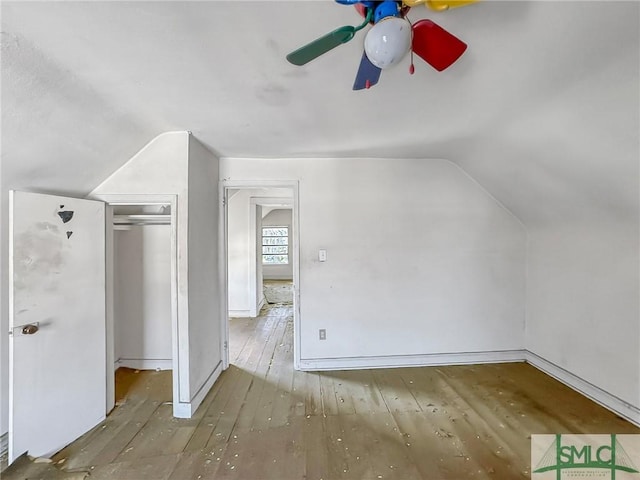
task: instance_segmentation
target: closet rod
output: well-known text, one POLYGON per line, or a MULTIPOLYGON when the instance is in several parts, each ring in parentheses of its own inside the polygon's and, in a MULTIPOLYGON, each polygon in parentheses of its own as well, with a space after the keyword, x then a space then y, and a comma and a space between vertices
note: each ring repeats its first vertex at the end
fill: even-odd
POLYGON ((138 214, 134 215, 114 215, 113 220, 114 225, 141 225, 139 226, 148 225, 171 225, 171 215, 161 214, 147 214, 145 215, 138 214))

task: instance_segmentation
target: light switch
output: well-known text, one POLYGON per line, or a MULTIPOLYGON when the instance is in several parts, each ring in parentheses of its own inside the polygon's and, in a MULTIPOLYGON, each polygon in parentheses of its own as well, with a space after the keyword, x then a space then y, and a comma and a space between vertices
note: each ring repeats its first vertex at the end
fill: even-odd
POLYGON ((318 257, 320 262, 326 262, 327 258, 327 254, 326 250, 322 249, 318 251, 320 252, 319 253, 318 257))

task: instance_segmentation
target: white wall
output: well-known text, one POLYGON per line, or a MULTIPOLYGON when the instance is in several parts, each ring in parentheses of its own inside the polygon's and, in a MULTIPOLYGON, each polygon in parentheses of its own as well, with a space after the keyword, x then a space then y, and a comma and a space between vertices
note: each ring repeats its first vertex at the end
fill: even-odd
POLYGON ((221 370, 220 338, 221 318, 216 299, 220 297, 217 276, 218 234, 217 159, 187 132, 169 132, 156 137, 134 157, 93 191, 91 195, 106 194, 134 195, 139 194, 177 194, 177 246, 177 311, 178 353, 174 350, 173 357, 178 359, 179 372, 174 371, 174 382, 178 383, 178 401, 174 401, 174 415, 188 417, 197 407, 221 370))
POLYGON ((517 220, 456 166, 447 161, 418 159, 234 159, 221 159, 221 177, 233 180, 299 180, 301 352, 302 359, 402 356, 432 354, 520 350, 524 348, 526 232, 517 220), (320 248, 327 249, 328 262, 317 262, 320 248), (318 331, 321 327, 327 330, 327 341, 318 340, 318 331))
POLYGON ((8 302, 9 298, 8 283, 8 212, 9 208, 8 201, 8 189, 5 189, 0 178, 0 183, 3 187, 0 191, 0 301, 0 437, 8 432, 8 399, 9 377, 9 355, 8 348, 9 340, 8 333, 9 325, 8 302))
POLYGON ((228 258, 228 307, 232 316, 248 316, 251 309, 249 294, 249 272, 252 256, 249 250, 249 235, 250 231, 249 222, 249 204, 250 190, 240 190, 228 199, 228 218, 227 222, 228 240, 227 254, 228 258))
POLYGON ((251 203, 252 198, 282 198, 291 197, 292 193, 290 189, 276 188, 242 188, 228 198, 228 216, 227 220, 228 242, 227 248, 228 292, 228 305, 229 315, 237 317, 250 317, 263 297, 260 290, 256 295, 252 272, 256 272, 256 265, 257 259, 255 239, 259 233, 251 224, 252 220, 251 209, 257 207, 251 203))
MULTIPOLYGON (((638 266, 640 265, 638 224, 633 222, 621 224, 614 221, 586 224, 570 222, 547 229, 538 228, 531 233, 528 291, 527 348, 538 356, 609 394, 598 398, 640 424, 640 312, 639 301, 640 283, 638 266), (625 411, 623 405, 610 395, 634 407, 625 411)), ((562 370, 552 370, 553 374, 561 374, 562 370)))
MULTIPOLYGON (((161 134, 150 142, 130 160, 98 186, 89 196, 105 194, 139 195, 150 194, 174 194, 178 196, 176 213, 177 221, 177 237, 176 241, 177 257, 177 280, 178 288, 177 301, 178 323, 187 326, 189 317, 188 302, 188 205, 187 197, 188 185, 188 144, 189 134, 185 132, 172 132, 161 134)), ((178 382, 179 402, 174 402, 174 412, 181 402, 187 404, 190 400, 189 376, 187 372, 179 372, 173 379, 178 382)), ((179 365, 188 365, 188 328, 179 329, 178 342, 181 347, 178 352, 173 351, 173 357, 178 356, 179 365)))
POLYGON ((152 225, 138 226, 134 225, 114 232, 114 333, 115 359, 121 366, 150 369, 171 369, 172 350, 171 297, 171 227, 167 225, 152 225))
POLYGON ((188 238, 189 275, 189 328, 190 396, 196 399, 196 406, 202 400, 221 371, 222 365, 221 330, 224 312, 220 303, 222 292, 219 276, 219 234, 220 224, 219 209, 220 203, 219 194, 218 159, 193 136, 189 136, 189 160, 188 183, 189 191, 188 204, 189 223, 188 238))
POLYGON ((289 247, 288 264, 284 265, 263 265, 263 279, 293 279, 292 230, 292 209, 272 209, 262 220, 262 227, 275 226, 286 226, 289 230, 289 247))

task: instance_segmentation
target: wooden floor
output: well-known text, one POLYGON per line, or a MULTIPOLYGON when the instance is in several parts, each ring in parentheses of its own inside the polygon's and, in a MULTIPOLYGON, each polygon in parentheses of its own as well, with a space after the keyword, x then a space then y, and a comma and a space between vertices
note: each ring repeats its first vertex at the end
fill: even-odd
POLYGON ((272 304, 280 304, 293 305, 293 284, 292 280, 263 279, 263 294, 267 303, 272 304))
POLYGON ((530 478, 530 435, 534 433, 640 433, 639 429, 529 366, 521 363, 485 365, 305 373, 292 370, 293 327, 290 307, 267 306, 258 319, 232 319, 231 324, 231 367, 223 374, 192 419, 184 420, 171 418, 171 372, 119 371, 117 386, 118 406, 99 426, 57 454, 51 464, 35 464, 24 456, 1 475, 3 479, 116 479, 120 480, 275 479, 404 479, 497 479, 501 480, 530 478))

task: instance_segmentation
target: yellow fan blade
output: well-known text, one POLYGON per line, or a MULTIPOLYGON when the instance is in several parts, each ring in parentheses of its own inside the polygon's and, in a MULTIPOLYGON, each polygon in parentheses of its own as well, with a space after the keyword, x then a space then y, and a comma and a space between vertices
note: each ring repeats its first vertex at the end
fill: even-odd
POLYGON ((403 0, 403 4, 409 7, 414 7, 425 3, 429 0, 403 0))
POLYGON ((480 0, 403 0, 403 4, 409 7, 414 7, 422 4, 426 4, 430 9, 437 11, 442 11, 447 10, 450 8, 455 8, 475 3, 480 0))
POLYGON ((416 3, 426 3, 429 8, 436 11, 442 11, 447 10, 450 8, 455 8, 464 6, 475 3, 479 0, 422 0, 424 1, 416 0, 410 0, 412 1, 416 1, 416 3))

